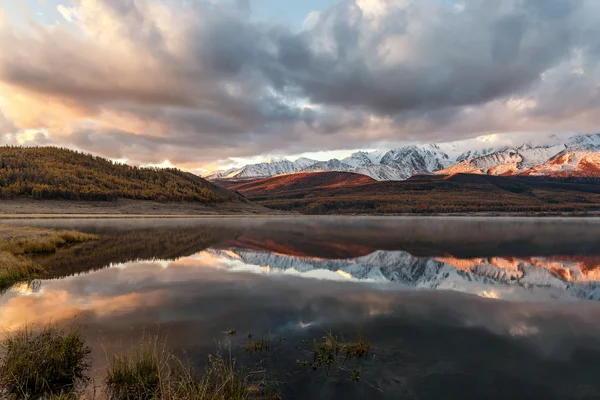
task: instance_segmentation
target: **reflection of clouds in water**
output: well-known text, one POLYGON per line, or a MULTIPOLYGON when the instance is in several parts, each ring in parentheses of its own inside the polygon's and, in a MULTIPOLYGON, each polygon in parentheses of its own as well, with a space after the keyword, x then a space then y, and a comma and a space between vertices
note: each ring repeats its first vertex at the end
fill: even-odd
POLYGON ((520 323, 511 327, 510 326, 509 333, 513 336, 531 336, 536 335, 539 333, 539 329, 537 327, 528 325, 524 323, 520 323))
MULTIPOLYGON (((451 381, 460 388, 464 398, 482 398, 463 393, 465 377, 475 382, 495 382, 518 392, 523 381, 559 387, 580 388, 597 380, 594 350, 600 350, 600 302, 584 301, 575 298, 596 298, 599 258, 585 252, 596 247, 600 224, 529 220, 403 219, 353 219, 353 224, 342 218, 329 220, 243 221, 232 219, 210 223, 206 220, 45 222, 75 229, 78 223, 109 231, 153 225, 142 235, 117 235, 84 263, 72 252, 55 276, 69 276, 58 280, 45 280, 37 287, 18 286, 0 297, 0 326, 11 330, 25 323, 55 321, 61 323, 82 322, 95 350, 94 368, 106 360, 106 355, 135 343, 144 332, 162 332, 171 347, 185 351, 194 360, 204 360, 208 351, 213 351, 215 342, 245 342, 245 335, 227 336, 223 331, 233 327, 239 332, 270 333, 274 339, 288 336, 288 343, 300 343, 300 339, 321 338, 325 329, 350 335, 360 330, 388 357, 383 363, 387 369, 376 380, 391 381, 410 369, 418 378, 433 377, 423 385, 442 388, 451 381), (439 365, 450 365, 457 373, 441 384, 435 378, 439 365), (219 225, 233 226, 208 241, 205 236, 219 225), (578 357, 584 354, 595 363, 591 366, 578 357), (559 374, 555 370, 560 360, 567 360, 559 374), (112 262, 112 268, 94 270, 112 262), (228 242, 235 237, 238 248, 228 242), (170 236, 177 239, 164 246, 170 236), (137 258, 150 261, 125 262, 137 258), (561 231, 560 241, 553 232, 561 231), (591 375, 580 382, 576 378, 591 375), (245 243, 255 247, 238 247, 245 243)), ((286 362, 293 364, 298 355, 294 352, 286 362)), ((498 387, 491 387, 486 393, 495 393, 498 387)))
MULTIPOLYGON (((378 321, 391 320, 414 324, 435 324, 440 326, 482 328, 500 335, 524 339, 536 335, 536 346, 553 348, 557 343, 577 335, 600 335, 600 304, 593 302, 561 302, 523 303, 484 299, 445 291, 418 291, 378 290, 379 286, 321 280, 312 280, 281 274, 266 276, 244 273, 227 273, 229 266, 214 255, 204 252, 195 256, 165 263, 160 261, 128 263, 121 268, 112 268, 59 280, 43 281, 41 290, 34 296, 20 289, 8 293, 0 299, 0 323, 11 330, 25 323, 68 320, 78 314, 90 325, 110 330, 112 326, 150 326, 156 323, 205 328, 199 334, 211 339, 234 321, 237 329, 252 331, 264 326, 275 327, 295 326, 305 329, 349 321, 356 324, 377 325, 378 321)), ((496 288, 488 289, 485 297, 497 297, 496 288)))

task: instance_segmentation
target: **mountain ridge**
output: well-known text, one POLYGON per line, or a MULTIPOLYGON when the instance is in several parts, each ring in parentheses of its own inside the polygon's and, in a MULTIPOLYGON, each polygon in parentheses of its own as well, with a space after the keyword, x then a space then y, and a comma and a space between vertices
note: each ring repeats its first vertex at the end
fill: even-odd
MULTIPOLYGON (((302 157, 293 162, 287 159, 248 165, 214 173, 205 177, 210 180, 252 178, 264 178, 278 175, 310 171, 342 171, 353 172, 368 176, 378 181, 405 180, 415 175, 424 174, 445 174, 466 173, 500 175, 516 175, 525 173, 529 170, 537 167, 538 174, 549 169, 539 168, 564 150, 592 153, 600 152, 600 134, 589 134, 569 137, 565 142, 551 145, 534 145, 528 142, 515 146, 490 147, 454 152, 456 146, 451 143, 439 144, 409 145, 385 151, 380 150, 370 151, 358 151, 344 158, 319 161, 302 157)), ((561 176, 566 176, 568 169, 564 169, 561 176)))

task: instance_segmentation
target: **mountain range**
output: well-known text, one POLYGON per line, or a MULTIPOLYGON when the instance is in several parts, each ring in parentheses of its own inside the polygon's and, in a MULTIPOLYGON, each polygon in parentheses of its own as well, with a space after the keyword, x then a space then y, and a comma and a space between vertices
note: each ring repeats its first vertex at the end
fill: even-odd
POLYGON ((572 136, 563 143, 541 146, 524 143, 518 146, 467 150, 462 152, 455 150, 459 147, 454 143, 415 145, 401 147, 387 151, 356 152, 345 158, 320 161, 302 157, 294 161, 283 159, 273 160, 218 172, 205 177, 210 180, 246 179, 272 177, 278 175, 302 172, 331 171, 346 171, 365 175, 379 181, 394 180, 404 180, 418 174, 441 174, 448 175, 459 173, 498 175, 543 175, 563 177, 568 176, 600 176, 600 134, 572 136))

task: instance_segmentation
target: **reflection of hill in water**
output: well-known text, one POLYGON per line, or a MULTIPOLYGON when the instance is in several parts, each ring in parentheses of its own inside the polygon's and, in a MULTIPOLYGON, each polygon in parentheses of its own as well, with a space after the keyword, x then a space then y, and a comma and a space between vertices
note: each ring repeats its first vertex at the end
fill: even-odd
POLYGON ((566 255, 600 255, 598 240, 600 236, 600 223, 594 219, 587 220, 516 218, 422 218, 356 218, 289 220, 271 220, 248 227, 231 242, 219 244, 221 248, 235 246, 291 255, 327 258, 346 258, 362 256, 377 250, 402 250, 418 256, 442 256, 451 255, 462 258, 488 257, 497 256, 520 257, 566 255))
POLYGON ((339 272, 358 279, 387 280, 416 286, 450 288, 468 281, 528 287, 544 286, 573 291, 587 285, 579 297, 596 296, 594 287, 600 275, 597 240, 600 234, 600 224, 594 220, 477 219, 434 218, 400 219, 333 219, 235 219, 118 221, 38 222, 46 225, 53 224, 60 228, 72 228, 99 234, 100 240, 61 250, 50 256, 40 257, 38 261, 50 271, 49 277, 57 278, 134 260, 173 259, 188 256, 209 248, 216 250, 238 249, 246 264, 301 271, 319 269, 339 272))
POLYGON ((133 261, 158 259, 171 260, 192 255, 235 234, 233 230, 224 228, 218 229, 174 228, 172 229, 142 229, 117 231, 100 234, 100 240, 62 249, 51 255, 40 256, 36 260, 49 272, 43 278, 58 278, 91 271, 103 268, 113 264, 133 261))

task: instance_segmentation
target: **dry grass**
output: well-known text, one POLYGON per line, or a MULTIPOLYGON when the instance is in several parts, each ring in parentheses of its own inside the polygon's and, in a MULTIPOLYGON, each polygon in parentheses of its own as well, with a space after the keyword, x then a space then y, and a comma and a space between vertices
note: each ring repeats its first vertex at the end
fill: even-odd
POLYGON ((97 236, 75 231, 55 230, 37 228, 10 226, 4 225, 0 227, 0 251, 8 252, 14 255, 20 255, 33 253, 50 252, 54 251, 59 247, 69 244, 97 240, 97 236))
POLYGON ((97 239, 97 236, 75 231, 58 231, 54 230, 37 228, 0 225, 0 290, 5 290, 15 283, 23 280, 32 278, 37 274, 43 272, 43 268, 39 265, 33 262, 27 255, 35 253, 53 252, 59 247, 75 243, 83 242, 97 239))
POLYGON ((183 361, 168 350, 154 338, 143 342, 139 347, 129 354, 114 356, 109 363, 105 379, 106 394, 110 399, 119 400, 157 399, 168 400, 184 399, 189 400, 229 400, 246 399, 250 396, 250 392, 247 377, 237 368, 234 358, 225 359, 220 352, 210 358, 203 377, 198 378, 189 363, 183 361))
POLYGON ((43 268, 28 258, 23 256, 16 256, 3 250, 0 254, 0 290, 7 288, 19 281, 25 279, 43 271, 43 268))
POLYGON ((0 392, 11 398, 36 398, 47 396, 58 399, 73 398, 78 389, 84 386, 89 380, 87 373, 90 367, 89 360, 91 349, 86 345, 83 335, 76 329, 64 330, 48 325, 37 332, 29 326, 6 336, 2 344, 3 354, 0 360, 0 392))

